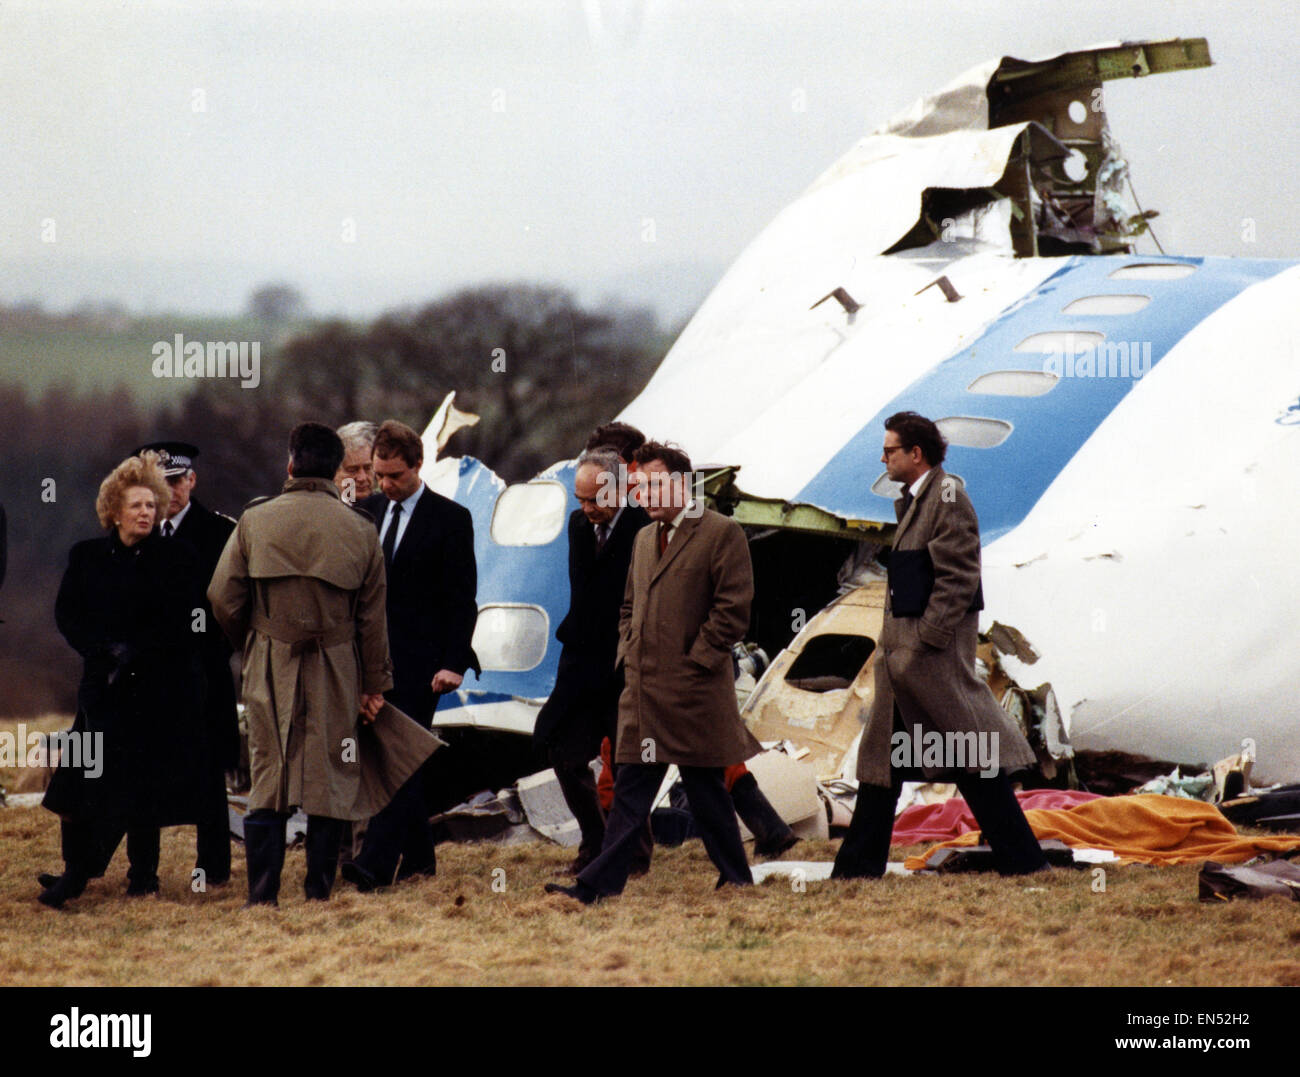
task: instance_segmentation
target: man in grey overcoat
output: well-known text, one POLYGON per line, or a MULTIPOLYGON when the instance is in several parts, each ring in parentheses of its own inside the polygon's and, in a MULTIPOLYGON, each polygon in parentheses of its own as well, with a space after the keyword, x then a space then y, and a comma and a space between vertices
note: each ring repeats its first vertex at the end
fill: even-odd
POLYGON ((885 873, 897 800, 903 778, 953 780, 974 814, 1001 874, 1025 874, 1046 867, 1046 860, 1016 800, 1008 774, 1035 764, 1035 754, 975 672, 978 613, 983 607, 978 519, 960 480, 941 469, 948 445, 933 422, 913 412, 901 412, 886 419, 882 458, 890 478, 902 485, 903 495, 894 505, 899 522, 890 556, 887 599, 875 663, 875 696, 861 739, 857 765, 859 791, 853 820, 834 862, 833 878, 879 877, 885 873))
POLYGON ((745 535, 737 523, 690 499, 691 460, 680 449, 649 441, 634 454, 651 521, 636 537, 621 614, 617 661, 624 668, 625 684, 619 703, 614 797, 600 854, 580 872, 572 888, 549 883, 545 888, 590 903, 622 892, 642 832, 669 764, 678 765, 697 829, 719 874, 718 885, 753 883, 734 810, 724 783, 723 770, 756 755, 762 748, 741 721, 736 702, 731 651, 748 630, 753 590, 752 568, 745 535))

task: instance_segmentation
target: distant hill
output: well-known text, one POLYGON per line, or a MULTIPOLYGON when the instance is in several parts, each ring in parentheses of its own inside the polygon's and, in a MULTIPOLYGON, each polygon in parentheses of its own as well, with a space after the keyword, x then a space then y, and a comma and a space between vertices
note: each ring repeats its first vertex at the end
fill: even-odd
POLYGON ((209 317, 188 315, 132 317, 110 309, 88 313, 50 314, 27 307, 0 308, 0 383, 18 384, 33 398, 55 385, 65 384, 77 391, 107 392, 118 386, 126 388, 141 406, 150 409, 181 400, 198 384, 194 380, 156 378, 152 372, 155 345, 160 342, 172 343, 178 333, 187 341, 259 342, 262 362, 268 362, 287 336, 311 325, 307 322, 272 325, 247 317, 209 317))

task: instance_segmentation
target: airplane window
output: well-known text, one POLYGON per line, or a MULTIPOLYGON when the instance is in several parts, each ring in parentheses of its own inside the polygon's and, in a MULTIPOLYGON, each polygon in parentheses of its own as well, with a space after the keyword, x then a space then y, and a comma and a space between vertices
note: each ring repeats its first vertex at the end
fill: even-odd
POLYGON ((979 448, 993 448, 1005 441, 1012 431, 1011 423, 1001 420, 964 416, 956 416, 936 420, 936 425, 951 445, 979 448))
POLYGON ((1014 350, 1018 352, 1038 352, 1076 355, 1098 346, 1106 339, 1104 333, 1089 331, 1050 331, 1032 334, 1016 345, 1014 350))
POLYGON ((820 692, 849 688, 862 669, 875 648, 875 641, 865 636, 829 633, 810 638, 787 672, 784 679, 793 686, 805 691, 820 692))
MULTIPOLYGON (((900 497, 902 493, 902 485, 888 478, 887 472, 882 472, 871 485, 870 491, 878 496, 894 500, 900 497)), ((948 476, 954 478, 965 488, 965 483, 962 477, 949 470, 948 476)))
POLYGON ((1134 313, 1146 307, 1151 301, 1150 296, 1119 294, 1100 294, 1076 299, 1063 309, 1063 313, 1075 315, 1116 315, 1134 313))
POLYGON ((541 607, 521 604, 487 604, 480 608, 472 640, 472 646, 484 671, 521 672, 535 668, 545 655, 549 634, 549 620, 546 613, 541 607))
POLYGON ((894 500, 900 497, 902 493, 901 483, 889 479, 887 472, 882 472, 872 484, 870 488, 872 492, 879 496, 894 500))
POLYGON ((534 546, 547 545, 559 536, 567 521, 568 495, 564 486, 551 480, 510 485, 499 497, 494 508, 491 526, 491 537, 497 544, 505 546, 534 546))
POLYGON ((1022 370, 1007 370, 987 373, 975 379, 967 388, 968 392, 983 394, 1022 397, 1032 397, 1045 394, 1055 387, 1059 379, 1054 373, 1022 370))
POLYGON ((1178 280, 1191 275, 1197 268, 1192 265, 1177 263, 1135 263, 1115 269, 1109 276, 1112 280, 1178 280))
POLYGON ((1063 160, 1061 167, 1068 179, 1076 183, 1082 182, 1088 176, 1088 165, 1086 156, 1077 150, 1071 150, 1070 154, 1063 160))

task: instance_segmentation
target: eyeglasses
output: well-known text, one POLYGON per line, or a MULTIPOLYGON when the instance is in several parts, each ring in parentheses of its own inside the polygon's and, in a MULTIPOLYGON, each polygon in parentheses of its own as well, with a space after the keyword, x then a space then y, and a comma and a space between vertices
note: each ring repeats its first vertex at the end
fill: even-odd
POLYGON ((910 448, 900 445, 894 446, 883 446, 882 451, 882 455, 888 457, 893 451, 902 450, 910 451, 910 448))

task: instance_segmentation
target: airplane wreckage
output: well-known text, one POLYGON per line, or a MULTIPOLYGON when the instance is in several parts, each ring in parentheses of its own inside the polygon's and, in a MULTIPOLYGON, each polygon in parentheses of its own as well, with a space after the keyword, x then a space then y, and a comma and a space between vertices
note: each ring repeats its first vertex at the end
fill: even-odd
MULTIPOLYGON (((1047 774, 1077 749, 1110 749, 1170 760, 1214 760, 1253 740, 1257 777, 1294 781, 1300 774, 1300 731, 1294 610, 1300 609, 1300 570, 1280 545, 1296 520, 1292 491, 1300 466, 1299 261, 1133 253, 1151 215, 1126 210, 1127 167, 1101 108, 1103 82, 1210 66, 1205 39, 1107 45, 1032 62, 1006 57, 975 68, 857 142, 759 235, 710 294, 638 397, 617 418, 688 448, 708 501, 746 527, 757 581, 750 640, 773 658, 742 710, 760 740, 793 742, 823 780, 852 774, 855 738, 869 706, 897 489, 878 464, 884 417, 907 408, 934 418, 950 443, 946 467, 963 481, 982 522, 984 602, 981 657, 1003 702, 1029 729, 1047 774)), ((474 514, 480 612, 474 643, 484 670, 438 709, 436 726, 527 735, 555 680, 559 649, 552 633, 568 607, 566 532, 576 462, 559 462, 527 483, 510 485, 467 456, 426 465, 425 480, 474 514)), ((469 416, 456 411, 450 394, 424 434, 428 461, 469 416)))

